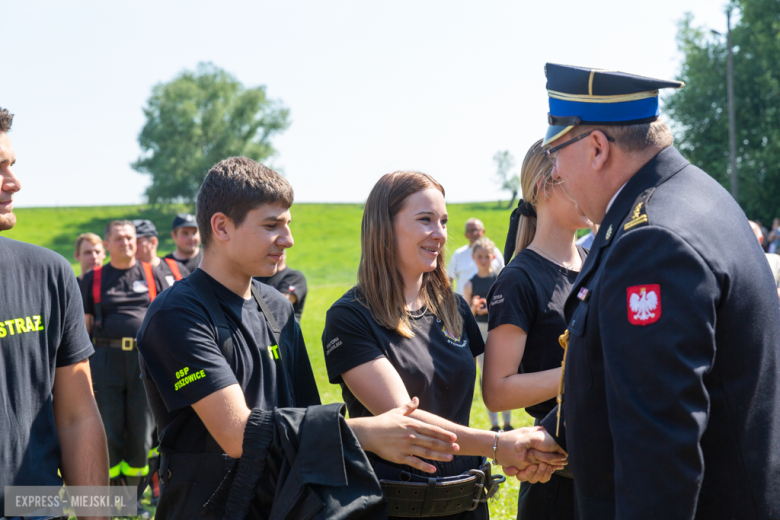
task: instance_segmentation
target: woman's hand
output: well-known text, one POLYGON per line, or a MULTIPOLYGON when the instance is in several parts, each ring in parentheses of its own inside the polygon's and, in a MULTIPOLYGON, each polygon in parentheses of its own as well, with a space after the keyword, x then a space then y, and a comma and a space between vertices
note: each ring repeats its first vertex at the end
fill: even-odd
POLYGON ((374 417, 349 419, 348 423, 354 432, 364 451, 370 451, 385 460, 400 464, 405 464, 432 474, 436 471, 436 467, 423 461, 419 457, 432 460, 445 461, 452 460, 452 454, 459 452, 459 446, 455 443, 457 439, 456 435, 444 429, 424 423, 408 416, 419 406, 419 400, 415 397, 411 402, 374 417))
POLYGON ((522 428, 502 433, 499 438, 497 453, 497 459, 507 475, 516 476, 519 480, 533 483, 540 482, 547 482, 554 471, 561 469, 566 465, 567 453, 560 448, 551 435, 541 426, 522 428))

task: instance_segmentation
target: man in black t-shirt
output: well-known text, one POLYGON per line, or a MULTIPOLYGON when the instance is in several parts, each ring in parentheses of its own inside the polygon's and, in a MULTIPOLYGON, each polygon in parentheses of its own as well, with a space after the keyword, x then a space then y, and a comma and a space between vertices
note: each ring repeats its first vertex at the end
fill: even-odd
POLYGON ((183 265, 171 258, 167 258, 162 259, 157 256, 157 248, 159 243, 157 229, 153 222, 149 220, 132 220, 136 233, 136 260, 148 263, 155 267, 159 268, 163 277, 163 290, 171 286, 177 281, 189 275, 190 271, 183 265))
MULTIPOLYGON (((5 513, 5 486, 60 486, 64 479, 70 486, 98 486, 107 484, 106 438, 92 391, 88 358, 93 352, 81 314, 81 300, 73 270, 63 257, 44 248, 0 237, 0 373, 0 517, 5 513)), ((0 107, 0 231, 11 229, 17 221, 13 212, 13 196, 22 186, 12 170, 16 157, 7 134, 11 126, 13 116, 0 107)))
POLYGON ((200 245, 201 239, 199 230, 194 216, 186 213, 179 213, 175 218, 172 225, 171 237, 176 245, 176 250, 164 257, 165 258, 173 259, 186 268, 189 272, 193 272, 199 265, 202 260, 203 255, 200 245))
MULTIPOLYGON (((277 407, 306 407, 321 403, 299 325, 295 319, 292 305, 277 291, 251 279, 255 276, 272 276, 284 250, 294 244, 289 226, 293 195, 291 185, 277 173, 249 159, 238 157, 224 160, 211 169, 199 190, 197 206, 198 223, 203 235, 204 256, 200 268, 168 290, 151 305, 138 336, 144 381, 160 435, 161 469, 161 496, 156 515, 158 519, 193 517, 217 489, 236 459, 243 456, 245 444, 258 436, 250 417, 257 409, 270 411, 277 407), (281 330, 278 342, 259 303, 264 300, 281 330), (225 356, 229 344, 230 362, 225 356)), ((397 409, 375 418, 347 420, 362 447, 388 459, 428 467, 413 455, 423 454, 430 459, 442 460, 453 451, 452 438, 443 431, 405 416, 397 409)), ((269 512, 274 490, 255 503, 263 515, 269 512)), ((317 479, 321 470, 312 466, 306 479, 317 479)), ((365 497, 355 497, 351 507, 366 503, 365 497)))
POLYGON ((276 289, 292 303, 295 315, 295 319, 300 323, 302 313, 307 293, 307 288, 306 279, 302 272, 291 269, 286 265, 286 251, 283 253, 275 274, 269 277, 256 277, 255 279, 276 289))
POLYGON ((107 435, 110 465, 109 474, 112 479, 123 479, 130 485, 137 484, 148 472, 147 458, 150 447, 152 419, 140 375, 140 371, 135 339, 149 305, 156 295, 163 290, 163 277, 158 269, 135 259, 136 247, 135 228, 131 221, 120 220, 109 223, 105 233, 105 244, 111 258, 110 263, 87 274, 81 281, 81 289, 87 326, 97 350, 90 360, 93 376, 96 397, 107 435))

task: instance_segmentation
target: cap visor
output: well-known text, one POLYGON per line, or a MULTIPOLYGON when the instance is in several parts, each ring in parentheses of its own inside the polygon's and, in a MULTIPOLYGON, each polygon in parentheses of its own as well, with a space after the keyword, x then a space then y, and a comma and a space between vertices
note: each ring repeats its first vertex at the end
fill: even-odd
POLYGON ((542 146, 545 146, 559 138, 571 130, 575 126, 549 126, 547 132, 543 141, 542 146))

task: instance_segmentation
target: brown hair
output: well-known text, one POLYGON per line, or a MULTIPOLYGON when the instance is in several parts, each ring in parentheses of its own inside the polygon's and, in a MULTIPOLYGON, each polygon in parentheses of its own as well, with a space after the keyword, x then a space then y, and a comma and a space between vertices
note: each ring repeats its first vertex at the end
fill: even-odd
POLYGON ((104 233, 104 238, 107 240, 111 234, 114 227, 130 226, 135 234, 135 226, 131 221, 127 220, 114 220, 109 223, 106 227, 104 233))
POLYGON ((75 243, 75 250, 77 254, 80 253, 80 248, 83 242, 88 242, 94 245, 99 245, 103 246, 103 242, 101 238, 97 235, 93 233, 90 232, 79 235, 75 243))
MULTIPOLYGON (((409 196, 431 187, 445 194, 443 187, 429 175, 412 171, 397 171, 385 175, 378 181, 371 191, 365 205, 361 230, 361 256, 358 273, 358 298, 369 310, 374 320, 380 325, 408 338, 414 335, 408 315, 404 291, 404 282, 396 264, 394 232, 394 218, 403 208, 409 196)), ((447 276, 443 255, 439 255, 435 270, 423 274, 421 292, 426 308, 442 321, 447 331, 455 336, 460 336, 463 324, 458 309, 458 303, 447 276)))
POLYGON ((264 204, 279 204, 287 208, 292 206, 294 198, 293 189, 287 180, 275 171, 247 157, 231 157, 218 163, 210 169, 199 190, 196 205, 196 219, 201 236, 202 247, 207 248, 212 238, 211 218, 216 213, 224 213, 236 226, 240 226, 244 221, 248 212, 264 204))
POLYGON ((8 132, 11 128, 13 122, 14 114, 10 114, 7 109, 0 108, 0 132, 8 132))
MULTIPOLYGON (((550 187, 561 182, 552 178, 552 165, 545 155, 541 139, 530 147, 523 161, 521 169, 521 184, 524 201, 538 208, 541 193, 550 187), (539 182, 541 178, 541 187, 539 182)), ((535 236, 537 223, 537 217, 520 215, 514 253, 515 255, 527 247, 533 240, 535 236)))

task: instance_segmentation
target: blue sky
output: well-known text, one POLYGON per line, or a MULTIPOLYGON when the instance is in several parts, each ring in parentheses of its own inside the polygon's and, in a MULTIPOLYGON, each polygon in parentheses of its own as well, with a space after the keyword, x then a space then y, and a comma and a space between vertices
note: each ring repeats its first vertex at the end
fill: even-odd
POLYGON ((0 0, 0 18, 3 22, 3 73, 0 79, 0 104, 17 115, 10 136, 18 157, 17 172, 23 183, 16 206, 59 206, 140 203, 149 178, 133 171, 130 165, 140 153, 136 138, 144 122, 142 110, 155 83, 167 81, 201 61, 210 61, 232 73, 247 86, 266 85, 269 96, 282 101, 291 111, 291 127, 272 141, 279 152, 268 164, 282 169, 295 188, 297 202, 362 202, 380 175, 399 169, 416 169, 431 174, 445 186, 449 202, 493 200, 501 196, 495 181, 494 152, 507 149, 520 162, 529 146, 545 132, 547 105, 543 68, 546 61, 620 70, 664 78, 676 78, 680 60, 675 41, 677 23, 688 10, 699 25, 725 31, 724 0, 607 0, 543 2, 511 1, 462 2, 429 0, 384 2, 335 1, 243 2, 234 1, 36 2, 0 0))

